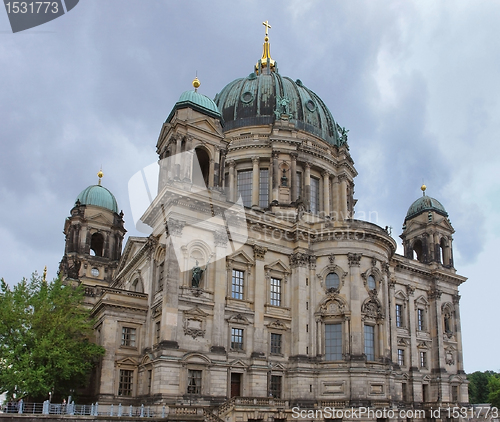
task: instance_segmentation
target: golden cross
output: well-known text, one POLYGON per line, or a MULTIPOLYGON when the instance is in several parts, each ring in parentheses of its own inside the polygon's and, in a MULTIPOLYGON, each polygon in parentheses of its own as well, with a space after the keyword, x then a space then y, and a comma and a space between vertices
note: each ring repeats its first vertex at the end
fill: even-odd
POLYGON ((264 22, 263 23, 263 24, 266 28, 266 34, 264 35, 268 36, 268 29, 272 28, 271 27, 271 24, 270 26, 267 20, 264 22))

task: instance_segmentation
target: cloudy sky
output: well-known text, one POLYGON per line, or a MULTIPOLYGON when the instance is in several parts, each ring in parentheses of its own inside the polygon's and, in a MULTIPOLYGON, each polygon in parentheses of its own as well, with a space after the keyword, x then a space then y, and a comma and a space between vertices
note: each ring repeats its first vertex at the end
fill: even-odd
POLYGON ((421 195, 420 186, 424 181, 429 195, 443 202, 456 231, 454 238, 455 268, 470 279, 460 288, 465 370, 500 370, 497 302, 500 294, 496 265, 500 238, 500 162, 499 158, 500 110, 500 2, 449 0, 293 0, 253 1, 219 0, 208 1, 154 0, 82 0, 70 13, 41 26, 12 35, 6 12, 0 11, 0 273, 11 285, 47 265, 50 278, 55 276, 64 248, 63 224, 79 192, 96 181, 101 164, 105 175, 102 183, 115 194, 130 233, 134 234, 126 184, 133 174, 156 160, 155 147, 160 128, 182 92, 189 89, 196 72, 202 83, 200 92, 212 98, 230 81, 248 75, 261 54, 264 31, 262 21, 269 20, 272 57, 278 62, 280 73, 301 81, 323 99, 340 125, 349 129, 349 147, 359 174, 356 180, 357 217, 370 214, 372 222, 393 227, 393 235, 400 245, 401 227, 409 205, 421 195))

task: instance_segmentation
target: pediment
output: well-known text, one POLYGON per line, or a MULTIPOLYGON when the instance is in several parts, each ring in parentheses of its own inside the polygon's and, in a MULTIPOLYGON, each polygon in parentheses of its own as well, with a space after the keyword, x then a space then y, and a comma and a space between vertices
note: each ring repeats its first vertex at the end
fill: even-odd
POLYGON ((268 329, 283 330, 288 330, 288 328, 286 324, 285 324, 281 321, 277 319, 267 324, 268 329))
POLYGON ((247 265, 252 265, 254 264, 254 260, 246 253, 242 250, 241 250, 236 253, 232 255, 227 257, 227 261, 230 262, 235 262, 247 265))
POLYGON ((230 363, 230 367, 233 369, 246 369, 247 367, 247 365, 240 359, 238 359, 231 362, 230 363))
POLYGON ((420 341, 422 342, 418 342, 417 347, 417 348, 422 349, 429 349, 429 345, 428 342, 424 341, 420 341))
POLYGON ((196 352, 190 352, 183 356, 182 361, 184 362, 195 363, 206 364, 210 364, 211 360, 206 356, 200 353, 196 352))
POLYGON ((399 338, 397 342, 398 346, 409 346, 410 344, 408 340, 404 338, 399 338))
POLYGON ((188 310, 183 311, 184 315, 190 317, 194 317, 205 318, 209 315, 206 313, 197 306, 193 308, 188 310))
POLYGON ((274 262, 264 266, 264 268, 267 272, 268 270, 272 271, 276 271, 278 272, 290 274, 291 272, 290 268, 280 260, 279 260, 274 261, 274 262))
POLYGON ((249 325, 250 323, 248 319, 244 316, 240 314, 235 314, 237 315, 233 315, 227 318, 227 320, 229 323, 233 323, 249 325))
POLYGON ((422 295, 415 300, 415 304, 422 304, 420 305, 428 306, 429 304, 428 300, 422 295))
POLYGON ((112 225, 113 223, 113 219, 109 218, 102 213, 97 213, 99 214, 89 215, 91 216, 86 216, 86 219, 88 222, 97 223, 104 225, 112 225))
POLYGON ((284 371, 285 369, 285 368, 282 363, 278 363, 274 365, 273 365, 271 369, 273 370, 280 371, 284 371))
POLYGON ((134 359, 130 357, 127 357, 116 361, 115 364, 117 366, 137 366, 138 362, 134 359))
POLYGON ((429 375, 425 375, 423 378, 423 381, 429 382, 431 381, 431 377, 429 375))
POLYGON ((409 298, 407 296, 402 290, 398 290, 395 294, 395 298, 400 300, 405 301, 409 298))
POLYGON ((207 117, 200 113, 199 112, 199 117, 194 118, 189 121, 189 125, 196 127, 196 129, 212 134, 216 134, 222 136, 220 128, 215 124, 213 119, 207 117))

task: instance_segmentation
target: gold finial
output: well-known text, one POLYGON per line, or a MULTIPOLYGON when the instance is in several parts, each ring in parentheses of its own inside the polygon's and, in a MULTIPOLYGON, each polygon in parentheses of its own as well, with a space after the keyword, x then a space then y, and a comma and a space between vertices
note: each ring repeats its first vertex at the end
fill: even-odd
POLYGON ((423 191, 423 196, 425 196, 426 185, 424 183, 421 187, 422 193, 423 191))
POLYGON ((200 87, 201 83, 197 77, 196 76, 192 83, 192 84, 195 89, 195 93, 199 87, 200 87))
POLYGON ((44 267, 44 268, 42 280, 45 284, 46 281, 47 271, 47 266, 44 267))
POLYGON ((98 173, 97 174, 98 178, 99 178, 98 184, 100 187, 101 183, 101 180, 103 176, 102 167, 98 173))
POLYGON ((271 27, 267 20, 262 23, 266 29, 263 48, 263 52, 261 60, 256 64, 255 69, 256 73, 259 73, 260 68, 267 68, 269 61, 269 71, 274 70, 275 66, 275 61, 271 58, 268 31, 271 27))

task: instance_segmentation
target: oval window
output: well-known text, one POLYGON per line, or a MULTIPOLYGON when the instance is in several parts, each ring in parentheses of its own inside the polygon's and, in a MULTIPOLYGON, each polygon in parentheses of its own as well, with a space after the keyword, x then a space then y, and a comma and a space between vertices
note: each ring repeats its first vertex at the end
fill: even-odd
POLYGON ((99 276, 99 271, 98 269, 94 267, 94 268, 91 269, 91 275, 95 277, 99 276))
POLYGON ((371 291, 372 290, 376 289, 376 283, 375 279, 371 274, 368 278, 368 287, 371 291))
POLYGON ((337 274, 333 272, 331 273, 329 273, 326 278, 326 288, 328 289, 333 288, 338 289, 340 284, 340 280, 338 274, 337 274))
POLYGON ((312 100, 308 100, 306 103, 306 107, 310 112, 314 112, 316 110, 316 106, 315 104, 312 100))

